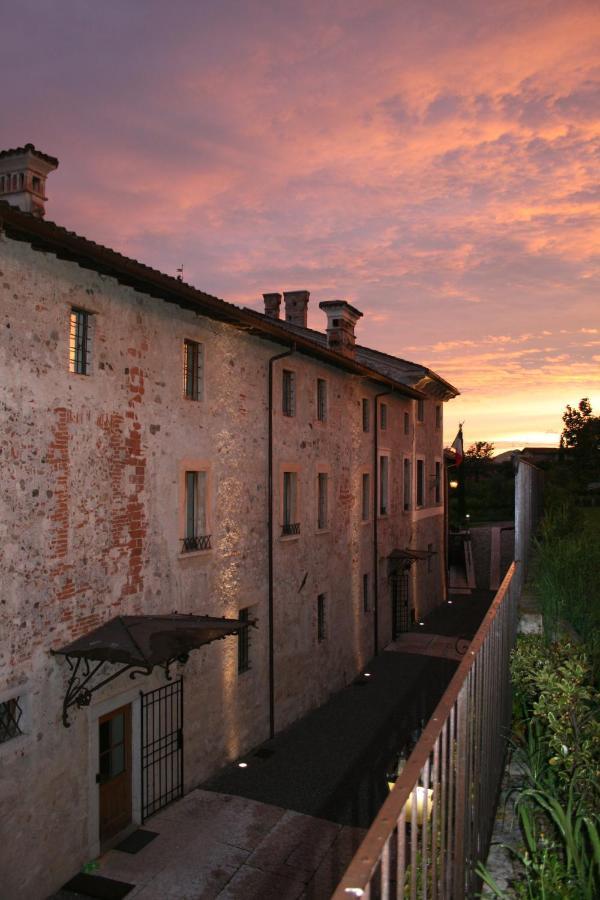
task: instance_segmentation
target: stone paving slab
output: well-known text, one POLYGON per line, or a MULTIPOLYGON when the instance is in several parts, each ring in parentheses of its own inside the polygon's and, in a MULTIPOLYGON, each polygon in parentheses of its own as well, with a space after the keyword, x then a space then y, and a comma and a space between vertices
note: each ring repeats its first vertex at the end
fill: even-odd
POLYGON ((274 900, 328 900, 364 835, 364 829, 354 829, 250 799, 197 789, 149 819, 144 825, 158 833, 158 837, 135 855, 113 849, 100 857, 97 874, 129 882, 135 885, 127 900, 274 900))
POLYGON ((416 632, 410 632, 399 636, 395 641, 386 647, 386 651, 420 655, 462 661, 463 655, 457 649, 457 638, 416 632))

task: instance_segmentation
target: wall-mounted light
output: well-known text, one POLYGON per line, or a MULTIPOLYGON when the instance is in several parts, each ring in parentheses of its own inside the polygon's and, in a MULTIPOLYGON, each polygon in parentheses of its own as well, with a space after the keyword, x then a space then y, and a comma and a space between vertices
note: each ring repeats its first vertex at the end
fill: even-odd
POLYGON ((455 489, 457 488, 459 483, 455 480, 451 480, 449 483, 449 487, 453 489, 455 489))

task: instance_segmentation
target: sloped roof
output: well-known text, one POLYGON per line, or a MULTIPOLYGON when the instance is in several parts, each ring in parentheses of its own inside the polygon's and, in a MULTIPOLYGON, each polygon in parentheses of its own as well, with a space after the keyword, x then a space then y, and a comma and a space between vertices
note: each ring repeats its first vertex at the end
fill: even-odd
POLYGON ((46 220, 36 217, 0 200, 0 226, 10 238, 30 243, 33 248, 53 253, 59 258, 75 262, 82 267, 110 276, 139 291, 221 321, 259 337, 287 346, 356 375, 367 377, 410 397, 418 399, 427 394, 449 399, 458 395, 458 390, 427 368, 368 348, 357 346, 355 359, 349 358, 328 348, 326 335, 311 329, 298 327, 247 308, 238 306, 206 293, 188 284, 46 220))

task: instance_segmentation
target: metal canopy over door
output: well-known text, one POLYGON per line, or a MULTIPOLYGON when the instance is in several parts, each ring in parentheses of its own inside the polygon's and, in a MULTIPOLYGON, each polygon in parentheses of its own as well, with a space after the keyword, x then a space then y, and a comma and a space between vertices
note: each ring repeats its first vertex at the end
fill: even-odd
POLYGON ((104 843, 116 835, 131 823, 132 814, 131 767, 131 705, 127 704, 99 718, 99 770, 97 776, 99 787, 99 830, 100 842, 104 843))
POLYGON ((409 599, 409 570, 405 569, 392 574, 390 579, 391 583, 392 619, 392 640, 394 640, 402 633, 410 631, 411 627, 411 613, 409 599))
POLYGON ((160 809, 183 795, 183 680, 179 679, 155 690, 141 694, 142 814, 143 821, 160 809))

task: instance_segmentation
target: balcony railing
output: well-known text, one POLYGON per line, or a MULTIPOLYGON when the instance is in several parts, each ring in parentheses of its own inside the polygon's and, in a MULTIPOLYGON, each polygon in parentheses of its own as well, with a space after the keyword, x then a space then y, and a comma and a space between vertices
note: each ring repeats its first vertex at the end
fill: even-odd
POLYGON ((282 527, 282 536, 295 535, 300 534, 300 523, 285 523, 282 527))
POLYGON ((513 562, 485 618, 393 788, 334 893, 331 900, 411 898, 436 898, 440 900, 462 900, 480 895, 476 867, 479 860, 484 860, 488 851, 511 718, 511 695, 509 677, 509 657, 516 633, 518 585, 513 562))
POLYGON ((211 550, 211 535, 198 535, 196 536, 190 536, 182 539, 182 553, 205 550, 211 550))

